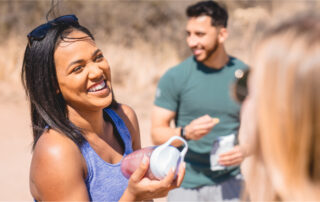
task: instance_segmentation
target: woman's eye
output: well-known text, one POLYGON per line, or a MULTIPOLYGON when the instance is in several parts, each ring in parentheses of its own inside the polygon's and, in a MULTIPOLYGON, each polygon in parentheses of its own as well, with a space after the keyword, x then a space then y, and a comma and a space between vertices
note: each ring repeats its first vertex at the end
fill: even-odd
POLYGON ((101 61, 104 56, 102 55, 104 54, 100 54, 96 56, 94 60, 94 61, 99 62, 101 61))
POLYGON ((73 69, 72 72, 80 72, 82 70, 83 66, 81 65, 79 65, 73 69))

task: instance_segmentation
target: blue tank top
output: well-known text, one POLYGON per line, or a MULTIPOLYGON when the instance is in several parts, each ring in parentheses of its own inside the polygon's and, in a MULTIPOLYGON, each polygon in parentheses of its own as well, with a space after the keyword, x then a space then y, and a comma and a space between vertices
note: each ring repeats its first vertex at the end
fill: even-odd
MULTIPOLYGON (((85 180, 89 196, 91 201, 118 201, 122 195, 128 184, 128 180, 122 175, 120 168, 121 161, 116 164, 111 164, 106 162, 102 159, 98 155, 86 140, 80 148, 83 155, 86 161, 88 171, 86 180, 85 180)), ((111 109, 103 109, 109 116, 114 124, 115 127, 120 135, 125 147, 123 157, 127 155, 132 152, 132 145, 131 136, 129 131, 125 125, 124 121, 111 109)))

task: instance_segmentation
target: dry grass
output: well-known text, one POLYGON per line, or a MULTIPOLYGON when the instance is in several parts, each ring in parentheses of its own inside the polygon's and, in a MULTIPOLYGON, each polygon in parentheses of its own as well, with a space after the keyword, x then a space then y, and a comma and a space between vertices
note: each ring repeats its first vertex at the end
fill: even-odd
MULTIPOLYGON (((145 118, 149 118, 150 111, 157 82, 166 70, 190 55, 190 51, 186 45, 184 29, 186 18, 183 13, 187 6, 197 1, 191 0, 174 0, 170 1, 160 0, 141 0, 99 1, 95 0, 87 1, 61 1, 56 11, 56 15, 68 13, 75 13, 79 18, 80 22, 93 31, 96 37, 98 46, 102 49, 112 68, 113 85, 121 93, 115 92, 120 101, 130 104, 137 109, 142 108, 141 112, 145 118)), ((21 91, 20 74, 23 53, 26 43, 26 35, 33 27, 45 21, 45 15, 50 5, 50 0, 31 0, 25 1, 11 0, 1 0, 0 5, 0 83, 9 83, 13 90, 0 89, 0 95, 10 97, 10 93, 15 95, 21 91)), ((316 11, 320 5, 319 1, 292 1, 286 0, 282 1, 272 0, 268 1, 246 0, 236 1, 229 0, 221 2, 227 5, 230 18, 228 27, 229 31, 229 38, 226 43, 227 51, 231 54, 248 63, 250 59, 249 54, 255 38, 263 33, 264 28, 298 12, 307 10, 316 11)))
MULTIPOLYGON (((98 46, 102 49, 111 66, 113 83, 117 99, 134 107, 142 119, 149 119, 156 85, 159 79, 167 69, 178 63, 189 55, 190 51, 186 45, 184 28, 186 20, 184 11, 187 6, 197 1, 191 0, 174 0, 170 1, 160 0, 142 0, 98 1, 94 0, 88 1, 74 1, 61 1, 56 11, 56 15, 70 13, 75 13, 79 18, 80 22, 91 29, 96 37, 98 46)), ((26 1, 10 0, 1 0, 0 5, 0 83, 5 83, 13 89, 4 88, 0 89, 0 97, 13 97, 17 99, 24 98, 21 90, 20 73, 24 49, 27 42, 25 36, 35 26, 45 21, 45 15, 50 5, 50 0, 30 0, 26 1)), ((229 31, 229 38, 226 43, 227 51, 247 63, 251 60, 249 54, 255 38, 263 33, 264 28, 298 12, 307 10, 316 11, 320 4, 318 1, 291 1, 287 0, 281 1, 274 0, 266 1, 249 0, 235 1, 221 1, 227 5, 230 18, 228 27, 229 31)))
MULTIPOLYGON (((99 45, 103 50, 112 67, 113 83, 120 86, 140 90, 150 87, 154 88, 159 78, 165 70, 174 65, 190 54, 186 45, 184 37, 184 27, 185 23, 184 10, 186 6, 196 1, 143 1, 139 0, 133 1, 93 1, 62 1, 58 9, 62 14, 73 12, 79 16, 80 21, 94 31, 99 45)), ((315 1, 262 1, 244 0, 242 1, 223 1, 229 8, 230 17, 229 24, 230 37, 226 44, 229 53, 247 62, 250 49, 255 36, 261 34, 264 27, 270 24, 302 10, 319 8, 319 3, 315 1)), ((44 22, 45 14, 50 6, 50 1, 0 1, 1 36, 0 51, 0 81, 10 82, 14 83, 19 82, 19 76, 24 48, 26 44, 25 35, 36 25, 44 22), (14 20, 19 19, 15 24, 14 20)))
POLYGON ((23 54, 23 47, 20 40, 17 40, 17 38, 9 36, 6 41, 3 42, 0 46, 0 79, 1 81, 18 82, 18 77, 22 62, 23 54))

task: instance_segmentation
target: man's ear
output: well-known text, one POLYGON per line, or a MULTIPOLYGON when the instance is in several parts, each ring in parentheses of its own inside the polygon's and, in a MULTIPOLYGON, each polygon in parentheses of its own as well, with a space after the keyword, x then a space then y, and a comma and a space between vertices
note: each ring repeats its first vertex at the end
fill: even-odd
POLYGON ((219 29, 219 33, 218 37, 219 43, 223 43, 228 37, 228 32, 226 28, 223 27, 219 29))

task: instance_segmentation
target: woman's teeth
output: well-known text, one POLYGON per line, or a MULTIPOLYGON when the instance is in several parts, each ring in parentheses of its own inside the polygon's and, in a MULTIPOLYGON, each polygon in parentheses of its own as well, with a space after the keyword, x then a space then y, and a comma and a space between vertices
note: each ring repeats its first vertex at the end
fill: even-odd
POLYGON ((106 87, 106 83, 107 82, 103 81, 101 83, 92 87, 87 91, 89 92, 93 92, 98 91, 106 87))

